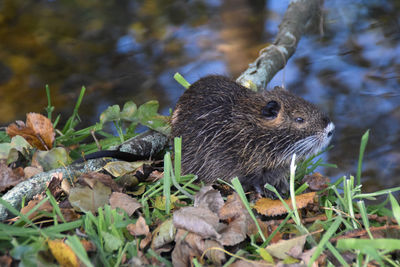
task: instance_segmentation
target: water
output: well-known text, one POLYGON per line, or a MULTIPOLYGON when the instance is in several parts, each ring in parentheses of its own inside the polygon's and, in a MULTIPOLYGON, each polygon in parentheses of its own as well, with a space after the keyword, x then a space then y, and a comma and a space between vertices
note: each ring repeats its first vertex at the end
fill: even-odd
MULTIPOLYGON (((26 112, 42 112, 47 103, 44 88, 48 83, 52 92, 53 104, 64 120, 70 114, 82 84, 88 88, 81 110, 82 127, 98 122, 98 116, 107 106, 133 100, 138 104, 155 98, 159 101, 162 113, 167 114, 184 90, 173 79, 173 73, 180 72, 190 83, 207 74, 221 74, 236 77, 255 59, 259 50, 268 42, 272 42, 289 1, 248 1, 242 0, 220 1, 130 1, 126 0, 112 1, 62 1, 56 0, 46 1, 4 0, 0 5, 0 126, 18 119, 24 120, 26 112)), ((316 31, 302 38, 295 54, 290 60, 284 72, 279 72, 267 87, 284 84, 287 88, 322 107, 336 124, 336 131, 333 142, 335 148, 325 155, 327 161, 338 165, 338 169, 328 169, 323 171, 332 178, 355 173, 361 135, 370 128, 370 138, 364 163, 364 186, 371 191, 400 184, 400 44, 400 2, 396 0, 389 1, 351 1, 339 0, 324 2, 324 32, 322 36, 316 31)))

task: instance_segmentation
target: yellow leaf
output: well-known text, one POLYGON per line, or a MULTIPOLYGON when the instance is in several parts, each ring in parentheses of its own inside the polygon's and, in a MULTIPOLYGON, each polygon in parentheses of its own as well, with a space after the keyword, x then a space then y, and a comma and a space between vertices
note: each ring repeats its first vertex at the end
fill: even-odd
POLYGON ((79 267, 79 261, 77 257, 70 247, 61 240, 48 240, 48 245, 52 254, 60 265, 63 266, 79 267))
POLYGON ((269 263, 274 263, 273 257, 271 255, 265 248, 260 247, 256 250, 263 259, 265 261, 269 263))
MULTIPOLYGON (((157 196, 155 200, 154 206, 158 209, 161 210, 165 210, 166 201, 166 197, 164 196, 157 196)), ((178 198, 176 196, 172 195, 171 196, 171 201, 170 199, 171 204, 171 208, 175 208, 174 203, 178 201, 178 198)))
MULTIPOLYGON (((274 216, 281 215, 287 213, 287 211, 285 207, 281 201, 279 200, 274 200, 266 198, 260 198, 256 203, 254 206, 258 213, 269 216, 274 216)), ((307 193, 300 195, 296 196, 296 201, 297 209, 301 209, 306 207, 309 204, 314 202, 314 199, 316 195, 316 192, 309 192, 311 193, 307 193)), ((291 200, 290 198, 284 201, 288 204, 291 209, 291 200)))

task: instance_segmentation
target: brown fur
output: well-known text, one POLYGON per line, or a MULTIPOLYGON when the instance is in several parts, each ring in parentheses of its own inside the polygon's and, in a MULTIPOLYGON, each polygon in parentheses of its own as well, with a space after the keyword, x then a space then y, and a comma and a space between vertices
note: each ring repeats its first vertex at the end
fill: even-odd
POLYGON ((301 158, 319 151, 329 142, 333 127, 328 117, 321 112, 317 107, 303 99, 281 88, 261 93, 253 92, 231 80, 221 76, 207 76, 194 83, 181 97, 177 103, 172 122, 172 136, 182 136, 182 173, 195 173, 200 179, 210 184, 219 178, 228 181, 237 176, 248 190, 252 185, 260 192, 264 184, 268 182, 274 186, 282 193, 287 192, 288 186, 286 177, 289 170, 289 165, 293 152, 301 158), (264 115, 262 111, 270 101, 276 101, 279 105, 279 113, 273 118, 264 115), (296 117, 302 117, 305 121, 301 123, 296 122, 296 117))

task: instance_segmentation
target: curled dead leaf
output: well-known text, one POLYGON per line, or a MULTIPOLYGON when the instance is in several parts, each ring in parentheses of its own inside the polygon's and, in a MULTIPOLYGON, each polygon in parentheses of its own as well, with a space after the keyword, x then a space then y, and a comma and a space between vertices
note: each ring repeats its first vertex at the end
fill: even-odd
POLYGON ((135 224, 129 224, 127 227, 128 231, 134 236, 136 236, 147 235, 149 232, 150 234, 149 228, 145 221, 145 220, 141 215, 136 222, 135 224))
POLYGON ((217 214, 219 213, 219 211, 224 204, 224 202, 221 195, 219 191, 214 189, 210 186, 205 186, 200 189, 200 190, 195 196, 194 207, 204 207, 209 209, 213 212, 217 214))
POLYGON ((210 210, 206 208, 198 207, 186 207, 174 212, 173 217, 173 223, 176 228, 181 228, 186 230, 197 234, 204 238, 220 238, 220 234, 218 232, 220 225, 218 216, 210 210))
POLYGON ((50 120, 46 117, 40 114, 36 113, 27 113, 26 125, 23 121, 17 121, 9 125, 6 130, 7 134, 11 137, 18 135, 22 136, 29 144, 41 150, 48 150, 52 148, 55 136, 55 132, 52 124, 50 120))
MULTIPOLYGON (((151 246, 153 250, 157 251, 159 249, 169 244, 174 240, 176 232, 176 228, 174 227, 172 219, 169 219, 165 221, 160 225, 153 231, 153 238, 151 246)), ((171 250, 169 248, 167 251, 171 250)))
POLYGON ((109 202, 110 202, 110 206, 114 209, 118 207, 122 209, 127 212, 128 215, 130 216, 139 208, 143 206, 135 199, 126 194, 118 192, 113 192, 110 197, 109 202))
POLYGON ((230 246, 235 245, 243 241, 246 237, 248 231, 248 227, 252 221, 245 207, 239 197, 235 192, 234 194, 228 196, 227 200, 223 207, 220 210, 219 216, 221 220, 226 220, 228 223, 227 227, 221 231, 221 238, 218 239, 222 245, 226 245, 230 246))
POLYGON ((24 180, 25 180, 24 176, 25 175, 18 172, 15 172, 5 164, 0 162, 0 192, 1 192, 5 190, 10 187, 14 186, 24 180))
POLYGON ((140 241, 140 245, 139 246, 142 250, 150 243, 152 238, 152 234, 151 234, 148 226, 145 221, 145 220, 141 215, 136 222, 135 224, 130 224, 127 226, 127 230, 134 236, 145 236, 145 238, 140 241))
POLYGON ((193 258, 199 258, 204 250, 204 240, 199 235, 192 233, 186 231, 181 229, 178 229, 175 239, 176 244, 172 252, 172 262, 174 267, 183 267, 190 266, 191 260, 193 258))
MULTIPOLYGON (((281 215, 287 213, 287 211, 285 207, 281 201, 279 200, 273 200, 266 198, 262 198, 258 200, 254 206, 258 213, 269 216, 274 216, 281 215)), ((296 196, 296 201, 297 209, 301 209, 307 206, 308 204, 313 203, 316 196, 316 192, 309 192, 311 193, 307 193, 296 196)), ((285 200, 286 204, 290 206, 291 208, 291 201, 292 200, 289 199, 285 200)))
POLYGON ((307 182, 308 186, 309 184, 309 189, 313 191, 319 191, 324 189, 327 188, 330 182, 330 179, 327 177, 322 175, 321 173, 316 172, 310 175, 307 175, 303 178, 302 183, 307 182))

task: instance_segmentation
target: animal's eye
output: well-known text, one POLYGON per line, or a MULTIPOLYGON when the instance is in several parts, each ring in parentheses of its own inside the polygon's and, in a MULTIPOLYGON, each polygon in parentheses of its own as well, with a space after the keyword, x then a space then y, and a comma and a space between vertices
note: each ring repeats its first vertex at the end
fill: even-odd
POLYGON ((305 120, 301 117, 296 117, 295 120, 295 122, 299 123, 303 123, 304 121, 305 120))
POLYGON ((266 106, 263 107, 261 112, 263 116, 264 116, 268 119, 273 119, 277 117, 280 110, 280 106, 278 102, 273 100, 271 101, 269 101, 266 106))

